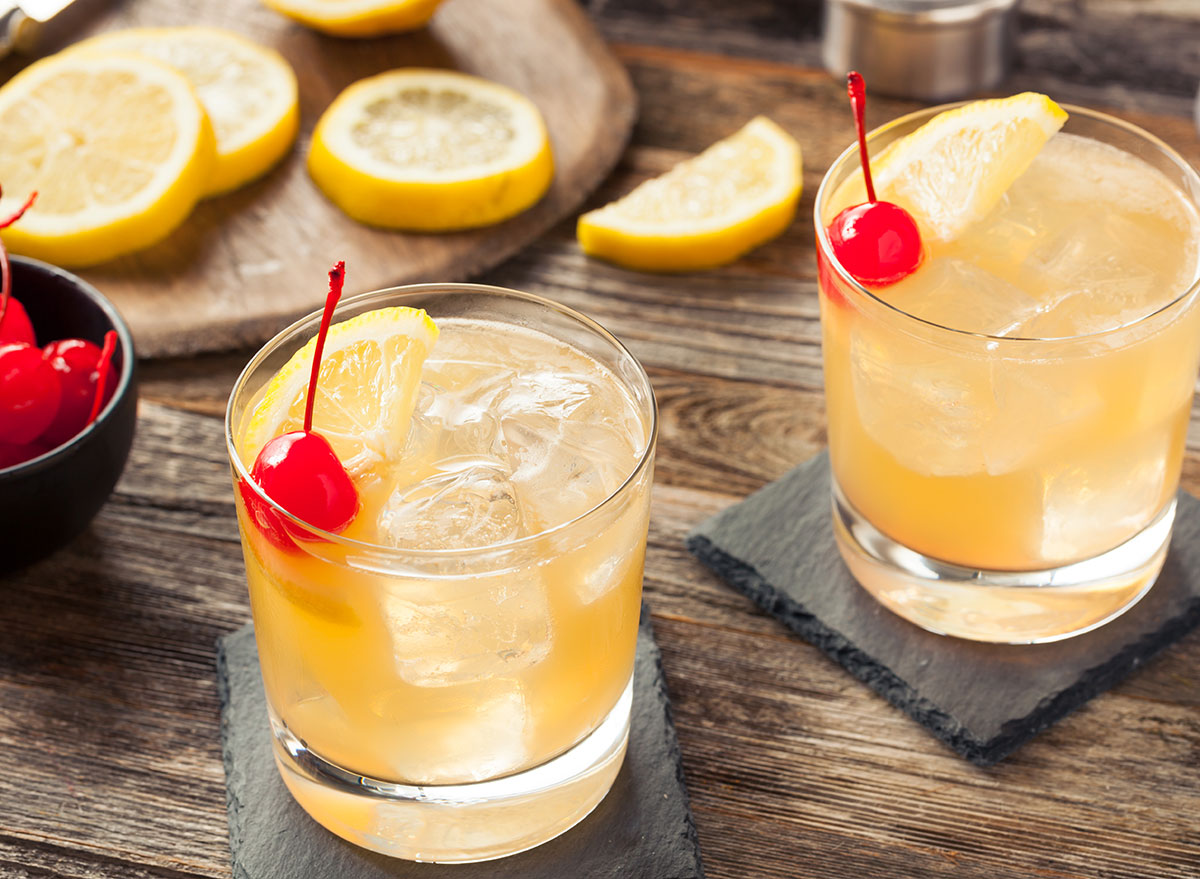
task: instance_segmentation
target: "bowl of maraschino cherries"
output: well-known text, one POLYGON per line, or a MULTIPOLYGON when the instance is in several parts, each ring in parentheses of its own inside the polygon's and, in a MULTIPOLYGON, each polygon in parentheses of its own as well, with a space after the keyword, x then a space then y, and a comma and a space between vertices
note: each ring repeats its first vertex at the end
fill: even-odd
MULTIPOLYGON (((123 470, 132 443, 136 414, 136 364, 130 332, 115 307, 92 286, 71 273, 39 261, 8 254, 0 241, 0 574, 21 568, 65 545, 83 531, 109 496, 123 470)), ((0 229, 16 222, 33 201, 33 196, 19 211, 0 219, 0 229)))

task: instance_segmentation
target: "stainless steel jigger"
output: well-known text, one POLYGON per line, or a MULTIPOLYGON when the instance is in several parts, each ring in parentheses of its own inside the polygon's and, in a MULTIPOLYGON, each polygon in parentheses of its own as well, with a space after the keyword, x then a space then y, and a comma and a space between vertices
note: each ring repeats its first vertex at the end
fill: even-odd
POLYGON ((933 102, 963 97, 994 88, 1003 80, 1011 64, 1016 28, 1016 8, 1019 0, 825 0, 823 55, 826 68, 838 78, 850 70, 859 70, 873 92, 933 102))

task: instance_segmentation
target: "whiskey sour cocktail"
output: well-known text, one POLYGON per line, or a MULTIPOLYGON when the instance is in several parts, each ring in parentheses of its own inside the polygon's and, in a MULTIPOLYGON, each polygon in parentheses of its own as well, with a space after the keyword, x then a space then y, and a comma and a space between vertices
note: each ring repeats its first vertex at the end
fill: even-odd
POLYGON ((1145 132, 1113 118, 1073 107, 1066 113, 1042 95, 922 111, 880 128, 867 137, 877 197, 902 207, 920 229, 916 260, 905 258, 902 236, 886 228, 864 230, 877 250, 839 243, 838 214, 867 200, 857 149, 848 150, 829 170, 817 199, 816 212, 830 451, 835 487, 835 533, 844 558, 859 582, 890 609, 928 629, 970 638, 1011 642, 1053 640, 1093 628, 1129 608, 1153 584, 1167 551, 1200 349, 1200 310, 1197 306, 1200 178, 1174 152, 1145 132), (906 263, 881 283, 889 259, 906 263))
POLYGON ((545 300, 505 290, 467 285, 426 285, 360 296, 339 307, 322 356, 311 428, 331 445, 357 495, 352 517, 334 533, 290 512, 307 500, 278 503, 262 450, 273 437, 301 428, 312 361, 316 318, 303 321, 271 341, 247 368, 231 400, 228 425, 252 608, 280 770, 295 799, 321 824, 352 842, 398 857, 443 862, 483 860, 514 853, 556 836, 583 818, 606 794, 622 762, 627 739, 655 433, 655 404, 645 372, 615 339, 589 320, 545 300))

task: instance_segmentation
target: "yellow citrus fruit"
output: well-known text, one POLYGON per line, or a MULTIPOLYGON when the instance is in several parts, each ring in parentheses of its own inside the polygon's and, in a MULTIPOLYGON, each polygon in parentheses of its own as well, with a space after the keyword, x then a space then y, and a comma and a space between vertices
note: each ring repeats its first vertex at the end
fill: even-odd
POLYGON ((311 176, 328 197, 352 218, 371 225, 419 231, 441 231, 491 225, 523 211, 542 198, 553 176, 553 160, 545 123, 533 103, 511 89, 474 76, 442 70, 406 69, 391 71, 359 81, 342 92, 321 117, 314 132, 308 162, 311 176))
POLYGON ((10 211, 37 189, 38 201, 21 221, 3 231, 3 240, 13 251, 62 265, 90 265, 150 245, 163 238, 182 222, 206 188, 216 156, 212 127, 186 77, 168 66, 140 55, 114 52, 67 52, 34 63, 0 88, 0 180, 3 186, 0 214, 10 211))
MULTIPOLYGON (((438 336, 438 329, 425 311, 406 307, 391 307, 367 312, 331 326, 327 338, 315 396, 313 429, 328 440, 348 472, 355 476, 374 471, 379 465, 398 458, 405 445, 424 361, 438 336)), ((247 425, 240 450, 244 462, 253 462, 259 451, 273 437, 302 428, 316 335, 271 378, 247 425)))
POLYGON ((216 136, 216 164, 206 190, 208 195, 228 191, 262 175, 288 152, 296 137, 299 120, 297 80, 290 64, 278 53, 231 32, 209 27, 177 27, 173 28, 138 28, 109 32, 76 45, 73 50, 101 49, 134 52, 159 60, 179 70, 190 81, 210 119, 216 136))
MULTIPOLYGON (((1050 137, 1064 125, 1068 114, 1046 95, 1028 92, 1006 98, 976 101, 941 113, 908 135, 892 143, 870 162, 877 198, 898 204, 914 216, 926 241, 947 241, 955 239, 970 225, 990 212, 1015 180, 1024 173, 1050 137)), ((867 201, 861 170, 847 178, 831 203, 851 205, 867 201)))
POLYGON ((309 27, 332 35, 346 37, 368 37, 411 30, 424 26, 443 0, 263 0, 265 5, 309 27))
POLYGON ((760 115, 735 134, 716 143, 697 156, 679 163, 664 175, 644 182, 623 198, 580 216, 576 234, 584 252, 630 268, 652 271, 691 271, 725 264, 784 231, 793 219, 801 189, 801 149, 792 137, 772 121, 760 115))

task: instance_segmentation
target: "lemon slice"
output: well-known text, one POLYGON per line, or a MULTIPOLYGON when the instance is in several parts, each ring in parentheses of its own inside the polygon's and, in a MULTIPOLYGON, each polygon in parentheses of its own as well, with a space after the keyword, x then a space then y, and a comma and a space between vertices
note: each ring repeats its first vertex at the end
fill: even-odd
POLYGON ((530 101, 509 88, 463 73, 422 69, 407 69, 388 72, 356 82, 340 94, 322 116, 314 132, 308 162, 311 176, 328 197, 352 218, 371 225, 422 231, 440 231, 490 225, 523 211, 541 198, 553 177, 553 162, 547 131, 540 113, 530 101))
POLYGON ((631 268, 654 271, 687 271, 723 265, 781 233, 792 221, 801 189, 801 149, 794 139, 771 120, 760 115, 735 134, 716 143, 697 156, 680 163, 660 177, 644 182, 625 197, 579 217, 576 234, 584 252, 631 268))
POLYGON ((265 5, 307 26, 332 35, 347 37, 367 37, 411 30, 424 26, 443 0, 263 0, 265 5))
MULTIPOLYGON (((365 313, 331 326, 328 334, 315 397, 313 429, 327 439, 352 477, 375 471, 380 465, 397 459, 405 444, 425 359, 439 335, 437 327, 425 311, 406 307, 391 307, 365 313)), ((303 428, 307 389, 316 342, 316 335, 271 378, 247 425, 241 448, 243 460, 249 464, 272 437, 303 428)))
POLYGON ((164 64, 138 55, 112 52, 71 52, 55 55, 31 65, 0 88, 0 181, 4 182, 0 216, 14 209, 35 189, 39 200, 20 222, 2 232, 4 241, 13 251, 61 265, 89 265, 153 244, 181 224, 207 185, 216 153, 210 123, 185 77, 164 64))
MULTIPOLYGON (((1046 95, 1028 92, 1006 98, 976 101, 938 115, 912 133, 894 143, 870 161, 878 200, 891 201, 910 211, 927 241, 951 241, 969 226, 992 210, 1015 180, 1028 168, 1047 141, 1064 125, 1068 114, 1046 95)), ((844 207, 867 201, 861 169, 846 180, 831 203, 844 207)))
POLYGON ((297 80, 290 64, 278 53, 225 30, 205 27, 177 27, 173 28, 137 28, 106 33, 76 45, 71 51, 99 49, 134 52, 159 60, 179 70, 190 81, 210 119, 216 136, 216 164, 207 186, 207 195, 228 191, 262 175, 287 153, 296 137, 299 121, 297 80))

